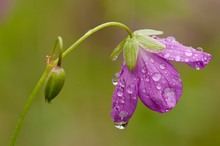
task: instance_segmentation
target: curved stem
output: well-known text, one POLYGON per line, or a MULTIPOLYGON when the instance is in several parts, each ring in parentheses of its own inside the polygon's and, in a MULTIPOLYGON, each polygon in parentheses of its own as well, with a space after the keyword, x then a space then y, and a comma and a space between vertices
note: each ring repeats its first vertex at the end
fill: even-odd
POLYGON ((57 65, 60 66, 61 66, 62 59, 63 49, 63 41, 61 37, 59 36, 58 36, 54 44, 54 46, 51 52, 50 58, 51 57, 53 57, 55 52, 55 50, 57 46, 58 43, 59 45, 59 57, 57 65))
POLYGON ((90 30, 79 39, 71 46, 63 53, 63 57, 64 57, 68 54, 76 47, 81 43, 87 38, 94 33, 106 27, 113 26, 117 26, 122 28, 128 33, 131 38, 132 36, 132 31, 125 25, 121 23, 117 22, 107 22, 105 23, 100 25, 90 30))
POLYGON ((25 118, 28 111, 32 102, 35 97, 38 90, 39 90, 43 83, 46 79, 51 69, 56 65, 60 65, 62 60, 60 60, 68 54, 81 43, 87 38, 94 33, 97 32, 97 31, 109 26, 117 26, 123 28, 128 33, 131 38, 132 36, 132 31, 125 25, 121 23, 117 22, 108 22, 103 24, 102 24, 90 30, 85 34, 78 40, 72 45, 63 53, 62 52, 63 45, 62 38, 60 37, 58 37, 55 43, 54 47, 51 52, 51 56, 52 58, 58 42, 59 44, 60 49, 59 54, 59 59, 54 60, 53 62, 49 62, 45 71, 36 85, 28 99, 20 115, 17 123, 13 134, 9 144, 9 146, 14 146, 15 143, 19 132, 23 123, 24 119, 25 118))

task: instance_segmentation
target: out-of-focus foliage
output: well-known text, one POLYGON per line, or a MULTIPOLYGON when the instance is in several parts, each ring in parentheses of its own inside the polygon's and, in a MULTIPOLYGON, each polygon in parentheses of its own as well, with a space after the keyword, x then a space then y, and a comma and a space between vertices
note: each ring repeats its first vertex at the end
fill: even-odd
POLYGON ((35 1, 29 0, 0 0, 0 126, 0 145, 7 145, 23 106, 30 93, 44 70, 45 65, 44 58, 50 51, 57 36, 62 35, 66 49, 69 46, 88 30, 99 24, 109 21, 118 21, 126 24, 134 30, 139 29, 154 29, 164 31, 164 36, 172 35, 185 45, 203 47, 204 51, 211 53, 213 58, 208 66, 203 70, 197 71, 184 64, 174 64, 180 72, 183 82, 184 88, 181 100, 173 110, 165 114, 159 114, 149 110, 140 102, 127 128, 122 131, 115 129, 110 117, 111 99, 114 87, 111 83, 111 76, 120 69, 121 61, 112 62, 109 56, 115 47, 127 34, 119 28, 107 28, 97 33, 87 40, 63 60, 63 67, 66 72, 66 82, 63 89, 56 99, 50 104, 45 103, 42 90, 37 96, 29 111, 17 140, 17 146, 70 146, 74 145, 105 146, 125 145, 130 146, 136 145, 167 146, 191 146, 220 145, 220 105, 219 91, 220 85, 219 69, 220 39, 220 8, 220 0, 165 0, 161 1, 153 0, 122 0, 118 1, 106 0, 39 0, 35 1))

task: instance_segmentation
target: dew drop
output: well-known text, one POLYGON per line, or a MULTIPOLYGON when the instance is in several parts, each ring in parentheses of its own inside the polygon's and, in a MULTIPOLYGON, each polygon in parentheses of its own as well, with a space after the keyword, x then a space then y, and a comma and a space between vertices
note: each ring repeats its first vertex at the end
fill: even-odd
POLYGON ((123 88, 125 87, 125 80, 123 79, 118 81, 119 85, 123 88))
POLYGON ((154 63, 156 61, 152 58, 151 58, 148 60, 152 63, 154 63))
POLYGON ((156 87, 159 91, 162 87, 161 84, 158 83, 156 86, 156 87))
POLYGON ((145 82, 146 80, 148 82, 150 79, 149 75, 148 77, 147 75, 145 78, 145 82))
POLYGON ((112 82, 114 86, 115 84, 115 87, 118 83, 119 73, 115 73, 112 78, 112 82))
POLYGON ((134 92, 135 88, 135 86, 133 85, 129 85, 127 88, 127 92, 128 94, 132 94, 134 92))
POLYGON ((164 91, 163 95, 166 101, 168 106, 171 108, 175 106, 176 102, 175 94, 174 89, 168 87, 164 89, 164 91))
POLYGON ((122 99, 120 101, 122 104, 126 102, 124 101, 126 100, 122 99))
POLYGON ((170 36, 165 39, 170 42, 175 42, 176 41, 174 37, 170 36))
POLYGON ((121 111, 119 114, 119 116, 121 119, 122 120, 129 115, 128 114, 126 111, 121 111))
POLYGON ((161 74, 159 73, 155 73, 152 77, 153 80, 155 81, 159 81, 161 78, 161 74))
POLYGON ((160 69, 164 70, 165 68, 166 70, 166 65, 164 64, 160 64, 160 69))
POLYGON ((113 61, 114 61, 119 57, 117 55, 113 57, 112 60, 113 61))
POLYGON ((166 58, 170 57, 170 54, 168 53, 167 52, 164 56, 164 58, 166 58))
POLYGON ((116 128, 121 130, 126 128, 126 127, 128 124, 128 122, 127 122, 121 121, 123 122, 115 122, 114 124, 116 128))
POLYGON ((185 53, 185 55, 189 57, 189 56, 193 56, 191 55, 193 54, 191 50, 186 50, 185 53))
POLYGON ((142 68, 142 72, 144 75, 147 71, 147 68, 145 67, 142 68))
POLYGON ((180 61, 180 56, 176 56, 175 59, 177 62, 180 61))
POLYGON ((121 88, 119 88, 117 92, 117 94, 119 97, 123 96, 123 89, 121 88))
POLYGON ((203 52, 203 48, 199 47, 195 49, 198 51, 199 51, 203 52))
POLYGON ((189 62, 189 59, 187 58, 185 58, 185 62, 189 62))

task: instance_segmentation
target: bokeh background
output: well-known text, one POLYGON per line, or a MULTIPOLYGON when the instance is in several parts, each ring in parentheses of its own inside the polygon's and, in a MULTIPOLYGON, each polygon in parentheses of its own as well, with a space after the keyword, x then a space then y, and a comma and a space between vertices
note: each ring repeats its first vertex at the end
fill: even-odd
POLYGON ((164 31, 165 36, 174 36, 182 43, 189 46, 200 47, 214 56, 211 62, 204 70, 197 71, 184 64, 174 63, 181 75, 184 87, 182 97, 177 106, 170 113, 162 114, 151 111, 139 102, 137 108, 126 129, 122 130, 116 129, 110 116, 111 98, 114 87, 111 82, 112 75, 120 69, 122 56, 116 62, 112 62, 109 56, 117 44, 127 35, 125 31, 116 27, 109 27, 98 32, 88 39, 64 59, 63 66, 66 72, 66 82, 62 91, 56 99, 50 104, 45 103, 43 95, 43 87, 37 95, 29 111, 17 140, 16 146, 125 146, 143 146, 195 146, 220 145, 220 79, 219 74, 220 50, 220 0, 214 0, 120 0, 116 1, 110 0, 0 0, 0 145, 4 146, 8 144, 19 115, 28 97, 44 70, 45 66, 44 58, 53 46, 54 41, 58 35, 63 36, 65 48, 69 46, 88 30, 104 22, 111 21, 119 21, 129 26, 132 30, 148 28, 164 31))

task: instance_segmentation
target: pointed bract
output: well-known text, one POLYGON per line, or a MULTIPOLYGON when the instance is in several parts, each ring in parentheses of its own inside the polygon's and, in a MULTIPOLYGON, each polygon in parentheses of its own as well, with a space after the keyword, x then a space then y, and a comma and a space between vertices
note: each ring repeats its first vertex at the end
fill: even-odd
POLYGON ((124 56, 124 57, 126 64, 131 71, 132 71, 136 64, 137 60, 138 52, 139 52, 138 43, 135 38, 128 38, 124 46, 124 52, 123 50, 124 56))
POLYGON ((135 37, 139 44, 143 49, 145 49, 150 52, 157 52, 163 50, 165 47, 163 44, 152 38, 148 36, 142 35, 136 35, 133 37, 135 37))
POLYGON ((133 33, 136 34, 149 36, 156 35, 160 35, 164 33, 161 31, 150 29, 140 29, 142 30, 137 30, 133 33))
POLYGON ((112 60, 115 61, 119 55, 122 51, 125 43, 126 43, 127 38, 125 38, 113 51, 111 55, 112 60))

